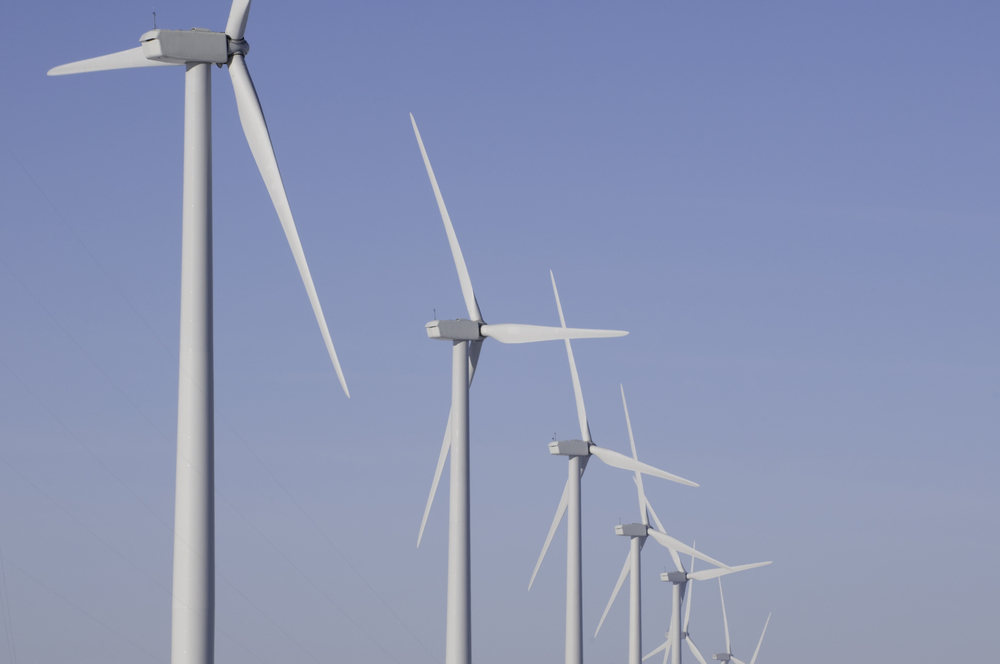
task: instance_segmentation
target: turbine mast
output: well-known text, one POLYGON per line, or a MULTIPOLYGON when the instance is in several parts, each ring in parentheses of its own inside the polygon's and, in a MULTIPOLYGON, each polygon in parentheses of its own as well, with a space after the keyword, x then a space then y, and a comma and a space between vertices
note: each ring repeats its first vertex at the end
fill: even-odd
POLYGON ((171 658, 172 664, 212 664, 214 657, 215 567, 214 548, 214 405, 212 227, 211 63, 188 64, 185 79, 185 115, 183 177, 182 248, 177 450, 175 506, 171 658))

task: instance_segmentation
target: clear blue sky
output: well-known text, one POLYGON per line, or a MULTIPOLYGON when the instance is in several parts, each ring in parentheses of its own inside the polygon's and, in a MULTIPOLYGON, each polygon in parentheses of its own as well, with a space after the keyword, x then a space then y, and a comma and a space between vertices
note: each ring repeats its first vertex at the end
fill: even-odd
MULTIPOLYGON (((963 661, 992 652, 998 613, 1000 365, 997 84, 1000 8, 989 2, 788 2, 310 3, 257 1, 250 12, 248 63, 263 104, 296 219, 353 397, 341 394, 282 233, 239 126, 228 73, 215 69, 214 84, 219 662, 443 662, 447 492, 440 491, 422 548, 413 546, 447 416, 450 360, 447 345, 426 339, 425 321, 464 314, 457 278, 407 115, 414 112, 438 175, 487 321, 558 324, 547 273, 554 269, 570 325, 628 329, 630 337, 575 345, 595 440, 608 448, 628 449, 618 384, 625 386, 641 457, 702 484, 697 490, 650 480, 646 489, 670 533, 729 563, 775 560, 772 566, 726 579, 735 655, 748 659, 768 612, 775 613, 758 662, 963 661)), ((157 12, 159 27, 224 29, 228 3, 144 2, 3 2, 0 101, 0 541, 18 663, 168 661, 178 324, 183 74, 176 67, 47 79, 51 66, 135 46, 157 12)), ((530 594, 524 590, 564 482, 565 464, 546 452, 549 439, 578 436, 569 374, 562 345, 505 346, 487 342, 472 396, 474 654, 477 662, 555 662, 563 658, 564 533, 559 534, 530 594)), ((621 596, 597 639, 590 639, 626 552, 611 526, 638 516, 629 475, 594 465, 584 480, 585 655, 592 664, 622 662, 627 650, 627 605, 621 596)), ((656 646, 667 625, 668 589, 657 577, 670 558, 651 542, 644 557, 645 641, 656 646)), ((724 649, 718 592, 706 583, 696 589, 691 631, 705 653, 724 649)))

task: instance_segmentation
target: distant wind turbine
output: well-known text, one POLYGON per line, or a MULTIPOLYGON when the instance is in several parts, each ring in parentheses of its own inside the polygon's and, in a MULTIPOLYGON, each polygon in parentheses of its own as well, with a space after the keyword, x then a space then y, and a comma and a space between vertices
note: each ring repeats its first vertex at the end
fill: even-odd
MULTIPOLYGON (((722 601, 726 646, 726 652, 714 654, 712 659, 720 661, 725 663, 731 661, 737 664, 745 664, 743 661, 732 655, 732 651, 723 591, 720 577, 719 582, 720 597, 722 601)), ((770 612, 752 658, 750 664, 754 664, 759 652, 771 616, 770 612)))
POLYGON ((664 651, 663 664, 666 664, 669 655, 673 655, 672 664, 681 664, 681 640, 686 641, 690 649, 701 664, 707 664, 688 632, 690 617, 693 586, 689 587, 689 581, 699 581, 712 579, 737 572, 768 565, 771 561, 737 566, 727 569, 717 568, 694 572, 694 556, 691 561, 691 570, 687 572, 679 564, 679 557, 673 557, 675 564, 680 568, 675 572, 663 572, 660 580, 672 583, 672 607, 670 628, 665 642, 642 658, 644 662, 660 651, 664 651), (680 613, 681 605, 686 599, 687 603, 684 614, 683 627, 681 627, 680 613))
POLYGON ((47 73, 51 76, 127 68, 185 65, 185 84, 180 342, 171 655, 172 664, 209 664, 214 660, 215 572, 214 533, 214 415, 212 227, 211 66, 228 64, 242 127, 286 235, 330 357, 345 394, 349 394, 295 226, 259 100, 244 60, 249 48, 244 36, 251 0, 234 0, 224 33, 197 28, 188 31, 155 29, 140 36, 141 47, 55 67, 47 73))

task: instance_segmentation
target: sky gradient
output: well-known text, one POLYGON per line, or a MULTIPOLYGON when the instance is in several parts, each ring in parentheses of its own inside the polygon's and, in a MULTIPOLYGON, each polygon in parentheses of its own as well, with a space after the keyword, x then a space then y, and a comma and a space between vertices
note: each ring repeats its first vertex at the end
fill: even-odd
MULTIPOLYGON (((629 337, 574 344, 595 443, 623 452, 629 449, 618 385, 625 386, 640 459, 701 484, 697 490, 650 479, 645 489, 669 533, 732 565, 773 559, 773 565, 724 579, 734 653, 748 662, 769 611, 774 613, 757 663, 963 661, 991 652, 997 624, 1000 390, 998 225, 998 6, 985 2, 746 2, 270 3, 258 0, 249 14, 247 62, 263 106, 295 219, 353 398, 341 393, 277 218, 243 136, 227 71, 213 70, 217 524, 217 662, 443 662, 448 487, 441 487, 420 549, 414 547, 447 416, 450 384, 449 348, 425 337, 427 320, 465 315, 455 269, 407 114, 415 115, 456 228, 486 322, 558 325, 548 270, 555 273, 569 326, 629 329, 629 337)), ((0 123, 0 546, 16 662, 168 662, 178 339, 183 73, 176 67, 47 78, 52 66, 135 46, 156 12, 159 28, 225 27, 228 3, 122 2, 4 2, 0 123)), ((560 530, 530 594, 525 589, 564 483, 565 462, 546 453, 549 439, 579 436, 565 351, 560 343, 506 346, 487 340, 471 397, 474 659, 481 663, 563 661, 565 530, 560 530)), ((591 638, 628 549, 612 526, 638 518, 631 476, 594 463, 583 480, 585 658, 593 664, 624 662, 627 654, 627 600, 623 591, 596 640, 591 638)), ((658 645, 667 626, 670 588, 657 579, 670 557, 651 541, 643 558, 645 650, 658 645)), ((718 588, 705 582, 695 587, 691 631, 705 655, 725 648, 718 588)), ((0 664, 11 658, 5 629, 0 664)))

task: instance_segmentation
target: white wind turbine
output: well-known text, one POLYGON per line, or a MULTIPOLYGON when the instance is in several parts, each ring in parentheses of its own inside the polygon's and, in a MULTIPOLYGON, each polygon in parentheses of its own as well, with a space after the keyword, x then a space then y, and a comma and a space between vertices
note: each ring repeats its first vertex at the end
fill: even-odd
MULTIPOLYGON (((630 537, 630 551, 611 596, 595 632, 595 638, 627 576, 630 578, 629 647, 629 664, 640 664, 642 655, 641 626, 641 550, 644 545, 646 537, 650 536, 669 551, 676 564, 679 564, 678 552, 687 554, 709 563, 728 570, 732 568, 699 552, 667 534, 656 514, 644 493, 641 473, 637 471, 634 480, 637 490, 640 509, 641 523, 623 524, 615 526, 616 535, 630 537), (648 522, 650 515, 658 528, 652 528, 648 522)), ((632 451, 633 459, 637 460, 636 449, 623 388, 622 386, 622 398, 632 451)))
POLYGON ((690 572, 685 571, 678 556, 672 556, 678 571, 661 573, 661 581, 672 582, 672 607, 670 628, 663 644, 643 657, 643 661, 664 650, 663 664, 667 663, 668 657, 672 654, 672 664, 681 664, 681 640, 686 641, 692 653, 701 664, 707 664, 688 632, 690 618, 693 587, 688 588, 688 581, 701 581, 716 578, 736 572, 768 565, 771 561, 737 566, 730 569, 717 568, 694 572, 694 560, 692 556, 690 572), (680 614, 681 604, 686 600, 687 604, 684 610, 683 629, 681 627, 680 614), (675 634, 680 637, 675 639, 675 634))
MULTIPOLYGON (((727 617, 721 580, 720 577, 719 584, 720 596, 722 603, 726 644, 726 652, 714 654, 713 659, 723 662, 727 662, 731 661, 737 664, 745 664, 743 661, 732 655, 732 651, 727 617)), ((751 660, 750 664, 754 664, 759 652, 771 616, 770 612, 751 660)))
MULTIPOLYGON (((695 487, 697 484, 608 449, 597 447, 592 441, 579 377, 570 341, 565 340, 582 440, 554 441, 549 444, 550 454, 568 456, 569 473, 557 510, 528 585, 529 591, 553 537, 563 517, 567 512, 567 569, 565 659, 566 664, 582 664, 583 658, 581 505, 581 479, 590 457, 595 456, 608 465, 630 471, 640 472, 695 487)), ((550 271, 553 289, 561 324, 565 328, 566 324, 554 276, 550 271)))
POLYGON ((214 381, 213 358, 211 87, 211 66, 227 64, 235 92, 240 121, 291 248, 329 354, 345 394, 349 395, 294 223, 259 100, 244 60, 249 48, 244 38, 251 0, 234 0, 224 33, 202 29, 149 31, 140 37, 141 47, 56 67, 47 72, 51 76, 125 68, 185 65, 185 81, 180 348, 179 366, 177 456, 175 507, 171 658, 173 664, 210 664, 214 658, 215 569, 214 542, 214 381))
POLYGON ((447 340, 453 342, 452 402, 448 423, 418 537, 419 546, 445 461, 450 453, 448 577, 446 621, 446 664, 469 664, 471 660, 471 613, 469 509, 469 428, 468 413, 469 387, 477 365, 483 341, 489 336, 502 343, 520 343, 577 338, 623 337, 627 331, 594 330, 514 324, 485 324, 474 293, 466 264, 416 123, 411 113, 411 121, 445 228, 470 319, 436 320, 425 325, 429 338, 447 340))

